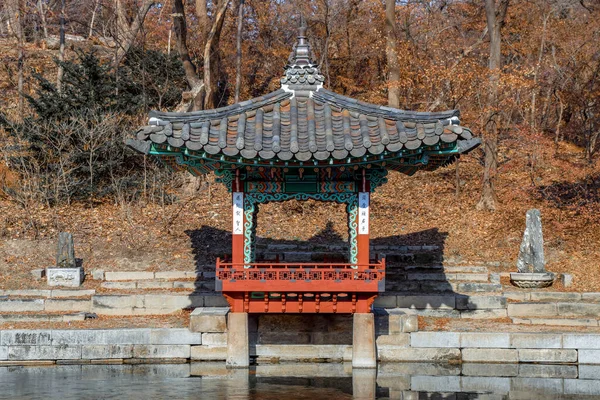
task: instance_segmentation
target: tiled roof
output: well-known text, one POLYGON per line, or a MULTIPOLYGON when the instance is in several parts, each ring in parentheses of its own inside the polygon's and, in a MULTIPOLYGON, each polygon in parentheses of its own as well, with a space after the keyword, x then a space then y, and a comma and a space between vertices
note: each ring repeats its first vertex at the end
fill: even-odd
POLYGON ((128 140, 127 144, 138 151, 148 154, 153 145, 168 145, 170 149, 215 156, 235 157, 250 161, 258 159, 265 160, 299 162, 311 161, 316 165, 333 160, 347 160, 367 156, 394 153, 401 157, 403 151, 433 148, 438 144, 455 144, 456 154, 467 152, 480 144, 479 139, 474 139, 470 130, 459 125, 459 112, 455 110, 440 112, 412 112, 367 103, 332 92, 323 88, 324 78, 310 59, 310 48, 302 32, 290 57, 280 89, 266 95, 218 109, 183 113, 151 112, 149 124, 137 130, 135 139, 128 140))

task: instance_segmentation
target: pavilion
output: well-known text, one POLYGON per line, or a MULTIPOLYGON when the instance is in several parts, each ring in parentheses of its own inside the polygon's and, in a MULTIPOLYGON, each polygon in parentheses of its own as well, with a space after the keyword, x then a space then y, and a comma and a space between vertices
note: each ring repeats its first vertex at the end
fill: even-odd
MULTIPOLYGON (((260 97, 216 109, 182 113, 151 112, 149 123, 137 131, 136 138, 127 140, 127 145, 143 154, 154 156, 174 171, 186 170, 195 175, 206 174, 213 171, 232 194, 232 252, 230 260, 216 260, 216 290, 221 291, 231 306, 230 315, 256 313, 351 313, 368 317, 375 297, 384 290, 385 260, 371 260, 369 252, 369 212, 370 194, 385 182, 389 169, 411 175, 420 170, 431 171, 451 163, 480 144, 480 139, 473 137, 470 130, 459 125, 459 112, 455 110, 440 112, 411 112, 367 103, 329 91, 323 87, 325 79, 312 59, 311 50, 305 35, 306 28, 301 26, 297 42, 289 58, 279 89, 260 97), (285 201, 290 199, 327 201, 345 204, 348 216, 349 250, 346 263, 298 263, 257 260, 255 251, 258 208, 260 204, 285 201)), ((362 366, 358 359, 354 366, 362 366)))

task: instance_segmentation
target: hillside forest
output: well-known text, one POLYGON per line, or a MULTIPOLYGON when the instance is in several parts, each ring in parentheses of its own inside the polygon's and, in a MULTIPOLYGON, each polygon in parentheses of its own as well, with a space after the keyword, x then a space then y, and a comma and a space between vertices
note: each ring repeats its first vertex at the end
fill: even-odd
MULTIPOLYGON (((135 154, 122 143, 147 121, 149 110, 190 111, 220 107, 276 91, 303 18, 314 58, 326 79, 325 88, 371 103, 418 111, 461 110, 461 122, 483 140, 482 146, 454 164, 431 173, 420 172, 410 177, 391 172, 388 183, 373 194, 372 236, 403 245, 439 243, 445 259, 457 262, 484 262, 503 271, 514 270, 527 209, 540 208, 544 227, 547 267, 550 271, 572 273, 578 290, 599 290, 600 192, 600 3, 592 0, 170 0, 5 0, 0 6, 0 210, 0 286, 19 286, 30 268, 42 268, 53 261, 51 246, 60 231, 72 232, 84 263, 115 269, 192 268, 198 247, 229 240, 231 211, 229 193, 210 176, 196 177, 170 173, 151 159, 135 154), (201 227, 214 228, 219 236, 205 235, 201 227)), ((258 236, 280 240, 347 238, 344 210, 336 205, 310 202, 269 205, 261 209, 258 236)))

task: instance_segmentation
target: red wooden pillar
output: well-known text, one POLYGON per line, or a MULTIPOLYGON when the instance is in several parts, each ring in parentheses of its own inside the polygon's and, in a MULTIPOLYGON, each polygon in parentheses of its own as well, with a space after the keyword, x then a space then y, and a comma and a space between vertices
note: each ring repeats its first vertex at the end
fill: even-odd
POLYGON ((232 262, 235 264, 244 264, 244 229, 245 224, 244 217, 244 196, 242 183, 239 176, 239 169, 236 173, 236 177, 233 183, 232 192, 233 220, 232 233, 232 262))
POLYGON ((369 234, 370 231, 369 226, 370 192, 370 186, 365 176, 365 172, 363 169, 363 173, 360 191, 358 195, 358 232, 357 239, 358 251, 357 260, 359 265, 365 266, 370 263, 369 234))

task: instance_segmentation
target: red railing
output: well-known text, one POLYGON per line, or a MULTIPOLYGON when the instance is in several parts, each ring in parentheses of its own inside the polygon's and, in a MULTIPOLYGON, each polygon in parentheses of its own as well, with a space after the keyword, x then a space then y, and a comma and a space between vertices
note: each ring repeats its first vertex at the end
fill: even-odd
POLYGON ((216 271, 217 289, 226 292, 252 292, 256 291, 265 292, 280 292, 303 291, 319 292, 338 291, 361 292, 379 292, 384 290, 385 276, 385 260, 364 265, 345 263, 296 263, 276 262, 240 263, 223 262, 217 258, 216 271))

